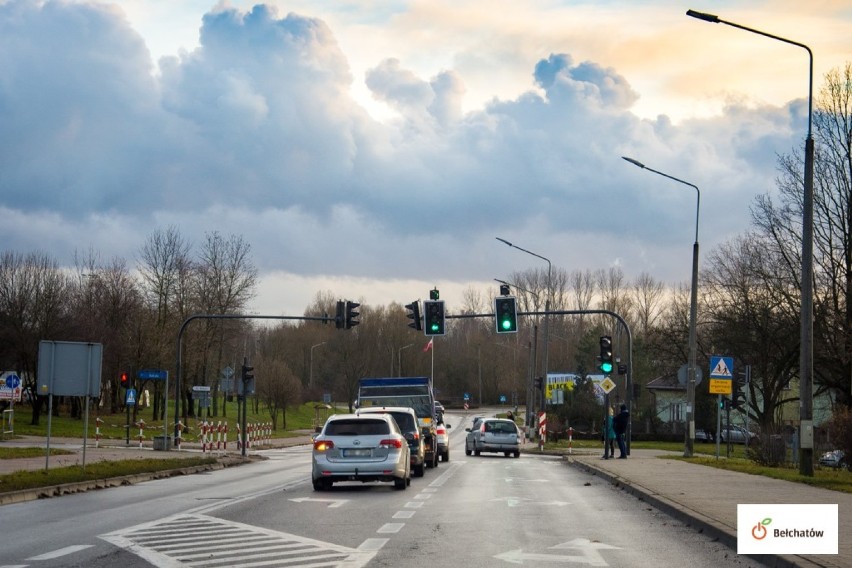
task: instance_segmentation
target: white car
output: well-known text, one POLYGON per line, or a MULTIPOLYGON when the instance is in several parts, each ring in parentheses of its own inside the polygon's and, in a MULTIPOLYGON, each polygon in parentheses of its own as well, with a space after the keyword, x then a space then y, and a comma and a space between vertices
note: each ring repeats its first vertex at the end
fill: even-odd
POLYGON ((319 491, 331 489, 333 483, 343 481, 378 482, 393 482, 396 489, 403 490, 410 484, 411 470, 409 445, 392 415, 383 413, 361 415, 353 414, 332 415, 327 420, 322 430, 314 440, 312 454, 312 479, 314 490, 319 491))
POLYGON ((442 421, 436 425, 436 439, 438 454, 442 462, 448 462, 450 458, 449 451, 449 439, 448 430, 451 426, 450 424, 446 424, 442 421))

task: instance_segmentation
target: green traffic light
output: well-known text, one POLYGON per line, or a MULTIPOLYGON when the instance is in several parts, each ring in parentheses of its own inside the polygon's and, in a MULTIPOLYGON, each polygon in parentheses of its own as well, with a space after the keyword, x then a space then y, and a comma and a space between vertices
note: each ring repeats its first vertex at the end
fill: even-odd
POLYGON ((432 323, 431 328, 431 330, 436 332, 440 330, 440 326, 436 323, 432 323))
POLYGON ((510 319, 503 319, 501 323, 502 328, 505 330, 510 330, 512 327, 512 323, 510 319))
POLYGON ((601 371, 608 374, 609 373, 613 370, 613 364, 610 362, 602 362, 600 366, 601 371))

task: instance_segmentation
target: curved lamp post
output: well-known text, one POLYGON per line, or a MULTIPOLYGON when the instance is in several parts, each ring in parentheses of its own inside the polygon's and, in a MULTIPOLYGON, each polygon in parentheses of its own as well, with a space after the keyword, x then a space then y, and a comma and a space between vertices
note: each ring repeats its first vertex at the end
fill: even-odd
POLYGON ((413 344, 408 344, 398 349, 398 370, 397 377, 401 376, 401 351, 411 347, 415 344, 411 343, 413 344))
MULTIPOLYGON (((548 364, 549 324, 549 313, 551 304, 552 286, 552 265, 550 260, 540 255, 520 247, 506 240, 499 237, 494 237, 499 241, 511 247, 546 261, 548 265, 548 278, 547 285, 548 291, 545 303, 544 333, 543 370, 544 375, 543 380, 546 384, 548 369, 548 364)), ((544 389, 542 389, 540 408, 544 410, 544 403, 543 399, 544 393, 544 389)))
POLYGON ((310 351, 310 363, 309 382, 309 386, 313 386, 313 353, 314 349, 322 345, 326 344, 326 342, 322 342, 311 346, 310 351))
POLYGON ((648 167, 641 162, 631 158, 622 156, 623 159, 637 166, 695 189, 697 197, 696 204, 695 239, 693 247, 690 310, 688 348, 687 389, 687 410, 686 414, 687 426, 685 436, 684 457, 692 457, 694 448, 695 426, 695 400, 697 343, 697 299, 699 246, 698 231, 699 225, 700 191, 696 185, 648 167))
POLYGON ((801 298, 800 385, 799 471, 801 475, 814 476, 813 457, 813 335, 813 184, 814 142, 812 136, 813 66, 813 53, 805 44, 721 19, 717 16, 688 9, 686 15, 712 23, 720 23, 803 48, 807 51, 809 59, 808 127, 805 148, 805 158, 802 235, 801 298))

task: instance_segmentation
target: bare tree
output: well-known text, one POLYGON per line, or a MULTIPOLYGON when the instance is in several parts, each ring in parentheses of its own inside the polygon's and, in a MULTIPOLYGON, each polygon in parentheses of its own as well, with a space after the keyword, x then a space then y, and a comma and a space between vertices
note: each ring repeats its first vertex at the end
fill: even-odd
POLYGON ((46 397, 40 396, 36 381, 39 341, 67 336, 71 329, 69 311, 70 281, 68 275, 59 268, 54 260, 44 253, 35 252, 25 255, 6 250, 0 257, 0 346, 2 359, 20 374, 24 390, 29 393, 33 408, 32 424, 38 426, 42 405, 46 397))
MULTIPOLYGON (((843 70, 833 70, 826 74, 825 83, 816 100, 813 124, 815 141, 814 184, 814 377, 818 393, 822 390, 831 390, 838 401, 847 406, 852 406, 852 390, 850 384, 852 373, 852 64, 847 63, 843 70)), ((755 226, 773 249, 773 255, 786 270, 785 281, 794 284, 788 291, 787 300, 794 309, 800 304, 801 224, 803 204, 803 159, 800 151, 779 158, 778 204, 768 194, 758 197, 752 211, 755 226)))
POLYGON ((660 315, 663 293, 665 289, 662 283, 654 279, 650 274, 643 272, 635 280, 632 290, 636 316, 639 321, 639 328, 638 332, 643 335, 647 335, 654 325, 660 315))

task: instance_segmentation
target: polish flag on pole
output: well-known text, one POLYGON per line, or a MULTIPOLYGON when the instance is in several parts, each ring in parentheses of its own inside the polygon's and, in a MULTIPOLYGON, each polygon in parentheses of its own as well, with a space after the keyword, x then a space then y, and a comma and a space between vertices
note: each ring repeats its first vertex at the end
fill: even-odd
POLYGON ((433 346, 433 339, 429 339, 431 340, 424 346, 423 351, 424 352, 428 352, 433 346))

